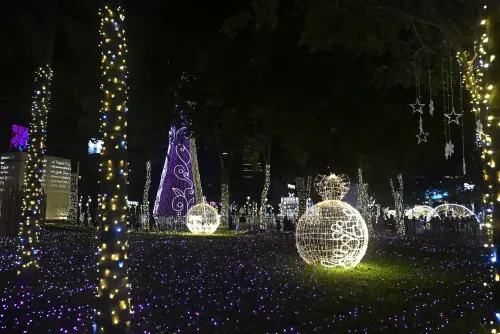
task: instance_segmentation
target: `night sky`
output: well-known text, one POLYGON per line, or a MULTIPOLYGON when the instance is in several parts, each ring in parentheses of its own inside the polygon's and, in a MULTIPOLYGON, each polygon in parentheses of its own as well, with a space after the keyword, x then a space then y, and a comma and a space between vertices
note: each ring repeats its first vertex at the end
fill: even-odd
MULTIPOLYGON (((340 50, 312 51, 307 45, 300 45, 300 21, 284 17, 276 30, 241 31, 235 39, 221 33, 224 19, 244 8, 246 4, 234 4, 230 1, 220 1, 215 4, 201 1, 124 1, 128 14, 126 24, 129 43, 129 126, 131 173, 130 199, 139 199, 142 189, 145 160, 153 160, 153 190, 158 182, 168 143, 168 130, 171 123, 180 75, 186 71, 195 75, 202 84, 202 92, 197 99, 199 110, 213 102, 213 86, 224 80, 225 87, 235 87, 228 102, 241 107, 242 116, 247 105, 276 95, 280 98, 269 103, 281 104, 280 114, 285 118, 297 108, 304 114, 321 120, 321 130, 314 125, 296 126, 283 125, 281 131, 293 134, 274 140, 272 156, 273 179, 293 180, 298 175, 332 172, 348 173, 353 179, 360 161, 364 164, 368 181, 383 202, 389 193, 388 179, 403 171, 411 189, 417 177, 433 178, 439 175, 461 175, 462 163, 461 129, 457 126, 452 129, 452 139, 455 145, 455 155, 447 162, 444 157, 443 94, 434 89, 435 115, 424 114, 424 130, 430 133, 427 144, 417 145, 418 117, 408 104, 415 101, 413 67, 407 64, 400 79, 388 87, 377 87, 374 66, 395 61, 387 55, 372 59, 340 50), (294 140, 307 142, 308 156, 305 169, 299 166, 290 150, 294 140), (221 64, 207 70, 203 66, 205 58, 215 59, 221 64), (260 81, 245 82, 252 73, 258 73, 260 81)), ((53 65, 55 73, 52 90, 52 104, 48 124, 48 154, 72 159, 76 169, 76 161, 81 161, 81 171, 89 189, 93 189, 97 158, 86 155, 89 137, 99 137, 100 76, 99 63, 97 1, 61 1, 54 51, 53 65)), ((40 26, 43 1, 11 1, 3 3, 0 40, 3 68, 0 95, 2 121, 0 127, 0 151, 8 152, 12 124, 29 125, 33 74, 41 41, 37 32, 40 26)), ((208 198, 218 198, 219 168, 215 149, 202 136, 198 136, 200 169, 208 198)), ((464 118, 465 157, 471 180, 477 180, 480 174, 474 131, 475 121, 464 94, 463 104, 464 118)), ((261 188, 247 189, 240 184, 242 158, 240 154, 233 165, 232 180, 237 185, 232 192, 235 199, 257 195, 261 188)), ((421 75, 422 103, 428 104, 428 71, 424 55, 421 75)), ((433 85, 439 87, 443 78, 440 70, 431 68, 433 85)), ((458 79, 455 83, 455 104, 460 110, 459 91, 458 79)), ((194 128, 211 126, 208 121, 194 128)))

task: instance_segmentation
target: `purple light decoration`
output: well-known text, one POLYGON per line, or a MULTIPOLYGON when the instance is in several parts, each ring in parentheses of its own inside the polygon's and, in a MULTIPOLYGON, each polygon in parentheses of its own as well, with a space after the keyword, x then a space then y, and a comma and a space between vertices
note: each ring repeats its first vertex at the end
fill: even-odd
POLYGON ((16 125, 12 125, 12 136, 10 145, 11 149, 13 147, 22 151, 28 147, 29 129, 30 128, 22 126, 16 125))
POLYGON ((154 207, 153 213, 155 218, 178 218, 185 216, 190 207, 196 203, 195 192, 190 146, 190 140, 186 133, 186 128, 182 127, 178 129, 173 125, 169 134, 170 135, 169 146, 154 207))

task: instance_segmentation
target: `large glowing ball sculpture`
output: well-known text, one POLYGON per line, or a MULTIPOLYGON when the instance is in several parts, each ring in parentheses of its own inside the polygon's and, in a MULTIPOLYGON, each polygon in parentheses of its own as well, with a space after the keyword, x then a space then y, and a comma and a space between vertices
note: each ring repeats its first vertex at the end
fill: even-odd
POLYGON ((200 203, 190 208, 187 213, 186 218, 186 223, 188 228, 192 233, 199 234, 211 234, 215 232, 219 226, 220 222, 217 210, 213 207, 205 203, 200 203))
POLYGON ((349 268, 354 267, 362 260, 368 245, 368 230, 366 224, 358 211, 347 203, 341 201, 348 191, 350 185, 349 178, 344 175, 337 175, 333 174, 328 176, 318 176, 315 181, 316 188, 324 201, 318 203, 300 217, 296 227, 296 246, 301 257, 309 264, 317 264, 327 267, 338 267, 349 268))

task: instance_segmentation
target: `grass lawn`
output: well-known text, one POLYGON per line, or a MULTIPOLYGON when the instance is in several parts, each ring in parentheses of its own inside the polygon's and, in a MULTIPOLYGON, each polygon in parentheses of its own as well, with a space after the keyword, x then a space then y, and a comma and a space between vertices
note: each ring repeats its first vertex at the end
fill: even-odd
MULTIPOLYGON (((129 276, 132 283, 133 325, 135 333, 376 333, 425 333, 439 330, 444 333, 482 333, 481 321, 491 311, 482 282, 489 271, 480 242, 439 237, 429 239, 381 235, 371 240, 367 254, 359 266, 353 269, 330 269, 307 265, 296 252, 294 238, 277 235, 223 233, 219 236, 207 237, 161 232, 154 235, 131 232, 129 244, 129 276)), ((0 275, 0 296, 5 296, 0 304, 0 332, 7 330, 14 334, 24 327, 28 333, 72 332, 85 333, 91 331, 96 277, 95 268, 95 242, 93 230, 74 230, 48 229, 44 235, 39 284, 27 290, 32 294, 19 298, 14 283, 15 243, 11 240, 0 240, 0 260, 2 264, 0 275)))

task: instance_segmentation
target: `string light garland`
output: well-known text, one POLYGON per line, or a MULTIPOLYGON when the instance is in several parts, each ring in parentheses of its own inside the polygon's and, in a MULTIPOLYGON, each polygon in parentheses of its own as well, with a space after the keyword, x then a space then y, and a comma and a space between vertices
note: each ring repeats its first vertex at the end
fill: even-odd
POLYGON ((127 105, 127 66, 125 58, 127 51, 127 43, 122 25, 125 19, 123 11, 120 7, 111 7, 106 5, 99 11, 101 22, 100 28, 102 61, 101 65, 103 80, 101 87, 103 94, 101 114, 101 121, 103 137, 102 162, 103 181, 101 182, 103 193, 99 202, 100 210, 98 261, 98 275, 96 321, 96 328, 98 333, 130 333, 130 286, 127 274, 127 253, 128 245, 126 233, 127 225, 127 188, 128 164, 125 159, 127 151, 126 119, 127 105))
POLYGON ((265 178, 264 185, 261 196, 260 209, 260 216, 259 218, 261 227, 265 226, 266 209, 267 201, 267 197, 270 185, 271 177, 271 165, 266 163, 265 168, 265 178))
POLYGON ((371 220, 370 207, 370 199, 368 193, 368 184, 364 183, 363 176, 363 171, 361 167, 359 167, 358 170, 357 198, 357 203, 358 209, 366 224, 370 235, 373 233, 373 229, 371 220))
POLYGON ((338 267, 349 268, 354 267, 362 260, 368 245, 368 230, 364 221, 359 212, 347 203, 341 201, 349 189, 349 179, 345 176, 338 176, 334 174, 328 176, 317 176, 316 181, 316 189, 322 197, 323 201, 315 205, 299 219, 296 229, 296 246, 301 257, 309 264, 317 264, 327 267, 338 267))
POLYGON ((150 216, 149 205, 149 193, 151 181, 151 161, 147 161, 146 164, 146 178, 144 188, 143 196, 143 200, 141 208, 141 225, 143 229, 149 229, 150 222, 149 220, 150 216))
POLYGON ((397 178, 398 179, 399 187, 396 191, 392 179, 390 179, 390 183, 391 191, 393 196, 395 208, 396 232, 401 235, 405 235, 404 214, 404 202, 403 183, 403 179, 402 174, 399 174, 397 178))
POLYGON ((43 167, 45 153, 47 120, 50 103, 50 89, 53 73, 49 65, 39 67, 35 74, 35 91, 33 96, 32 109, 32 119, 30 125, 28 156, 24 185, 24 189, 22 211, 22 221, 19 225, 19 253, 18 262, 20 265, 19 275, 26 270, 34 268, 38 268, 37 259, 39 251, 37 247, 40 235, 43 218, 44 192, 42 187, 43 167))
POLYGON ((69 201, 70 199, 70 204, 68 212, 68 221, 70 224, 74 224, 76 225, 78 221, 78 204, 79 206, 78 199, 78 177, 76 173, 72 173, 71 175, 70 192, 69 201))
MULTIPOLYGON (((500 288, 500 275, 497 258, 498 236, 494 236, 493 229, 498 227, 498 215, 500 211, 500 172, 496 164, 498 157, 498 148, 500 120, 500 109, 498 79, 498 69, 495 52, 498 47, 498 40, 494 43, 493 39, 497 36, 499 28, 498 23, 498 10, 494 13, 480 21, 479 28, 481 32, 479 40, 475 42, 474 53, 473 57, 466 51, 457 53, 457 60, 462 68, 463 82, 471 95, 472 110, 475 114, 477 121, 477 133, 482 149, 482 157, 484 164, 483 173, 486 187, 483 194, 484 218, 488 241, 485 245, 491 252, 490 260, 492 276, 492 282, 484 282, 485 286, 493 288, 495 295, 491 294, 496 314, 490 322, 493 328, 491 333, 495 333, 499 330, 500 310, 500 303, 495 299, 500 288)), ((484 5, 485 10, 489 9, 484 5)))

